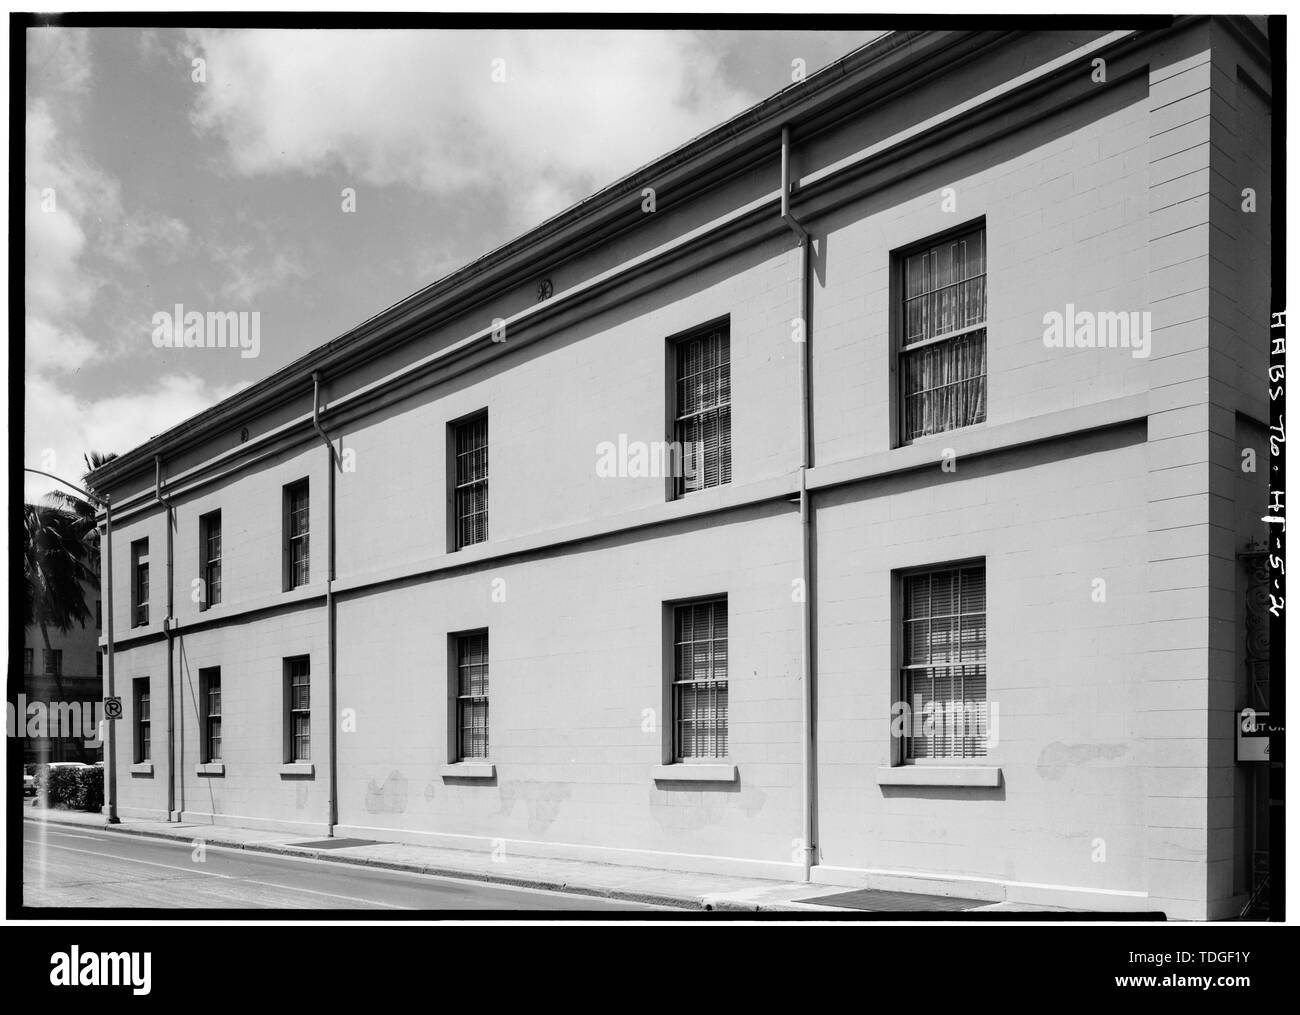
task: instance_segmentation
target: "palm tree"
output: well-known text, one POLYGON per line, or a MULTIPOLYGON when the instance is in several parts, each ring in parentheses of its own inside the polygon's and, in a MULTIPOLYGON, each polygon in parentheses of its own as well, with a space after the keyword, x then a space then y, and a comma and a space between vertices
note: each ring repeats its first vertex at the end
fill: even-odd
MULTIPOLYGON (((96 522, 97 506, 90 500, 62 490, 56 490, 49 495, 50 500, 77 518, 80 531, 80 537, 86 546, 88 558, 97 578, 99 567, 99 533, 96 522)), ((82 485, 85 489, 96 492, 89 479, 95 470, 116 458, 117 453, 91 452, 82 455, 87 470, 82 477, 82 485)))
MULTIPOLYGON (((24 504, 25 535, 24 556, 25 625, 39 627, 47 652, 52 652, 49 634, 50 627, 66 633, 75 625, 83 626, 90 618, 85 595, 85 585, 95 580, 95 573, 88 565, 88 555, 81 521, 73 514, 55 506, 24 504)), ((54 675, 60 698, 64 698, 61 676, 56 667, 54 675)))
MULTIPOLYGON (((48 632, 52 628, 66 634, 75 625, 84 626, 91 618, 85 595, 86 586, 99 586, 99 535, 95 519, 96 506, 87 499, 59 491, 50 495, 48 505, 24 504, 25 537, 24 559, 25 625, 39 627, 47 653, 53 651, 48 632)), ((87 481, 91 472, 117 455, 92 452, 83 456, 87 469, 83 482, 87 489, 93 489, 87 481)), ((61 675, 56 669, 54 676, 60 699, 64 697, 61 675)))

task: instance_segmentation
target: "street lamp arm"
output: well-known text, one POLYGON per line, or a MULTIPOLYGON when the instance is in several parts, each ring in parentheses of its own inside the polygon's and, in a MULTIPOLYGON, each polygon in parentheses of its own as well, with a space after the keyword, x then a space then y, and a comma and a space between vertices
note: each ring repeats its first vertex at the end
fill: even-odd
POLYGON ((24 466, 24 471, 41 475, 60 483, 104 506, 108 505, 108 496, 97 494, 89 490, 83 489, 63 478, 45 471, 24 466))

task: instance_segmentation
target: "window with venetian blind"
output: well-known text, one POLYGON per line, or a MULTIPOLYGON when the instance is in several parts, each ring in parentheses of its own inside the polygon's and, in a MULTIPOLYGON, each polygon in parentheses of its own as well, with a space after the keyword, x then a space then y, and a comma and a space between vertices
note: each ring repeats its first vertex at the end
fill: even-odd
POLYGON ((285 487, 286 588, 291 589, 307 585, 310 578, 309 481, 305 479, 285 487))
POLYGON ((731 405, 729 339, 729 323, 724 321, 678 339, 674 344, 674 440, 681 447, 682 475, 677 477, 676 494, 681 496, 687 493, 729 483, 731 479, 731 405))
POLYGON ((674 669, 672 681, 673 760, 678 761, 726 758, 728 754, 728 610, 726 597, 681 603, 674 607, 674 669))
POLYGON ((218 762, 222 760, 222 735, 221 672, 219 668, 205 668, 200 670, 200 706, 202 710, 203 723, 201 756, 204 763, 218 762))
POLYGON ((453 425, 454 481, 453 509, 454 513, 454 549, 458 549, 486 541, 488 536, 488 416, 483 412, 453 425))
POLYGON ((287 729, 286 762, 309 762, 311 758, 311 729, 310 722, 311 710, 310 657, 303 656, 285 659, 286 722, 287 729))
POLYGON ((222 603, 222 539, 221 512, 217 510, 204 515, 200 519, 200 552, 203 575, 204 598, 199 604, 201 610, 222 603))
POLYGON ((906 443, 924 436, 984 422, 987 413, 986 258, 985 228, 981 226, 899 256, 900 338, 898 372, 900 387, 900 442, 906 443))
POLYGON ((900 680, 902 699, 910 708, 910 722, 904 724, 903 760, 942 758, 974 758, 987 756, 988 714, 986 660, 986 600, 984 563, 980 562, 905 573, 901 579, 902 621, 901 625, 902 665, 900 680), (934 711, 927 713, 926 704, 933 703, 934 711))
POLYGON ((488 633, 484 631, 455 636, 456 649, 455 656, 456 721, 457 731, 456 760, 461 761, 486 759, 488 755, 488 692, 489 678, 488 655, 488 633))
POLYGON ((134 760, 137 764, 151 761, 151 706, 149 678, 137 678, 134 682, 135 740, 134 760))
POLYGON ((132 627, 146 626, 149 621, 149 552, 147 539, 134 541, 131 545, 132 565, 132 627))

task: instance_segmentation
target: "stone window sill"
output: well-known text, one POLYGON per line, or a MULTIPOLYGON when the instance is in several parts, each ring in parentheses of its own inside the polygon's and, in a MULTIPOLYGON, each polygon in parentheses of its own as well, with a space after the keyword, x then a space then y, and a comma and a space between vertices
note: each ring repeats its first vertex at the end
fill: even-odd
POLYGON ((291 763, 285 763, 280 766, 279 774, 281 778, 314 777, 314 764, 305 762, 295 762, 291 763))
POLYGON ((652 771, 652 777, 657 782, 735 782, 739 779, 736 765, 724 763, 704 764, 676 763, 655 766, 652 771))
POLYGON ((1001 768, 994 766, 967 766, 902 765, 877 768, 876 783, 882 786, 921 786, 997 788, 1001 783, 1001 768))
POLYGON ((495 777, 495 765, 491 763, 477 762, 459 762, 445 764, 439 772, 443 779, 491 779, 495 777))
POLYGON ((217 762, 201 763, 196 766, 196 775, 201 776, 224 776, 225 773, 224 762, 217 762))

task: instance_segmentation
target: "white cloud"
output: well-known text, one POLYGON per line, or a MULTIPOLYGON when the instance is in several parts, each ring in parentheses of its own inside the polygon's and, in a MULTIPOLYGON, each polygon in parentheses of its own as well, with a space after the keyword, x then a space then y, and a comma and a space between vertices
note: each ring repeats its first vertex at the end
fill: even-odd
POLYGON ((28 311, 39 317, 75 317, 87 312, 101 281, 80 264, 89 240, 82 222, 99 209, 111 213, 117 197, 107 177, 60 143, 57 128, 47 103, 38 101, 28 104, 26 122, 26 294, 28 311))
POLYGON ((75 93, 84 92, 89 85, 91 74, 90 33, 88 29, 57 26, 27 28, 25 40, 27 49, 27 74, 29 94, 75 93))
POLYGON ((231 309, 248 309, 261 294, 277 290, 292 280, 308 278, 309 273, 296 246, 275 233, 262 221, 241 221, 239 234, 246 239, 228 246, 213 245, 207 251, 215 268, 214 278, 220 277, 215 286, 215 295, 231 309))
MULTIPOLYGON (((165 376, 152 389, 89 401, 77 397, 52 380, 39 375, 27 377, 24 463, 78 482, 84 470, 83 453, 93 451, 124 453, 236 392, 243 384, 211 388, 201 379, 188 373, 165 376)), ((25 474, 25 497, 29 501, 38 499, 57 486, 41 476, 25 474)))
POLYGON ((196 85, 195 127, 222 140, 234 170, 245 175, 283 173, 336 174, 342 185, 405 185, 452 198, 503 195, 512 228, 530 225, 687 140, 750 103, 748 97, 722 83, 720 52, 689 32, 232 32, 203 30, 190 33, 188 54, 206 60, 206 83, 196 85), (493 82, 493 70, 504 67, 505 81, 493 82))
POLYGON ((182 249, 188 238, 188 228, 178 220, 152 212, 131 214, 124 206, 119 182, 82 154, 81 149, 60 131, 58 119, 75 119, 76 100, 54 102, 42 97, 29 101, 26 111, 25 287, 29 368, 74 369, 94 356, 93 344, 83 331, 100 291, 141 268, 144 255, 159 252, 170 255, 182 249), (52 335, 65 337, 49 345, 52 335))
POLYGON ((27 372, 50 370, 74 371, 101 356, 101 349, 76 328, 60 328, 43 319, 29 316, 26 320, 25 351, 27 372))

